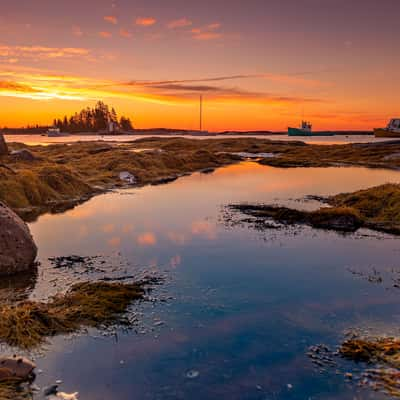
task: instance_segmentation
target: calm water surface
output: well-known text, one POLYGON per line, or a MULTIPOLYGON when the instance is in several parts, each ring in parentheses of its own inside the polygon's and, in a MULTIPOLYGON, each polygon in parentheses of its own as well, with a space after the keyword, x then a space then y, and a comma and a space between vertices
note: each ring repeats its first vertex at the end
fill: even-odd
MULTIPOLYGON (((328 145, 333 144, 360 143, 369 143, 393 140, 389 138, 376 138, 372 135, 343 135, 306 138, 308 137, 290 137, 287 135, 226 135, 214 136, 168 135, 149 135, 148 137, 159 137, 163 138, 172 137, 184 137, 190 139, 196 139, 200 140, 209 139, 240 138, 247 137, 263 139, 293 141, 302 141, 307 143, 322 144, 328 145)), ((114 135, 110 136, 90 135, 74 135, 63 137, 50 138, 46 136, 36 135, 6 135, 7 142, 18 142, 30 145, 47 145, 57 143, 71 143, 81 141, 94 141, 123 142, 146 138, 147 135, 114 135)))
MULTIPOLYGON (((223 205, 238 201, 280 203, 298 207, 315 207, 314 203, 297 201, 307 194, 325 195, 364 188, 387 182, 400 182, 400 172, 359 168, 317 168, 277 169, 248 162, 220 169, 211 174, 195 174, 164 186, 152 186, 102 195, 62 215, 45 215, 30 226, 39 248, 41 264, 36 282, 25 282, 32 298, 42 298, 75 280, 92 279, 111 271, 89 273, 81 276, 78 272, 53 270, 47 257, 72 254, 101 255, 112 261, 118 274, 134 274, 146 268, 166 273, 168 280, 153 295, 172 296, 167 302, 147 303, 137 306, 136 310, 143 313, 140 332, 121 332, 112 337, 102 337, 98 332, 66 339, 62 337, 54 339, 36 361, 44 372, 37 377, 37 384, 41 387, 63 379, 62 389, 67 392, 79 391, 79 400, 193 399, 381 399, 381 394, 360 390, 333 369, 322 372, 315 368, 305 354, 310 345, 325 343, 335 348, 342 340, 344 331, 353 327, 373 328, 379 333, 393 332, 400 323, 400 292, 368 281, 349 272, 348 268, 369 272, 373 267, 385 272, 399 265, 399 247, 397 238, 366 231, 353 235, 343 235, 304 228, 258 232, 245 226, 227 227, 221 218, 223 205)), ((345 370, 352 371, 357 366, 344 364, 345 370)))

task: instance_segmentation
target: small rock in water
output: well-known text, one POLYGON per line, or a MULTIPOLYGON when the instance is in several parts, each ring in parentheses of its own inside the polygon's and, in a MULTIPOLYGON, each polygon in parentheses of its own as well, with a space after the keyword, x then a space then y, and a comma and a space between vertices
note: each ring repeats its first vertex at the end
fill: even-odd
POLYGON ((64 392, 58 392, 55 394, 53 394, 48 397, 47 400, 79 400, 78 397, 78 392, 73 393, 69 394, 64 392))
POLYGON ((196 379, 200 375, 199 371, 195 370, 190 370, 186 373, 186 377, 189 379, 196 379))
POLYGON ((57 394, 58 389, 58 385, 52 385, 43 389, 43 392, 45 396, 49 396, 57 394))

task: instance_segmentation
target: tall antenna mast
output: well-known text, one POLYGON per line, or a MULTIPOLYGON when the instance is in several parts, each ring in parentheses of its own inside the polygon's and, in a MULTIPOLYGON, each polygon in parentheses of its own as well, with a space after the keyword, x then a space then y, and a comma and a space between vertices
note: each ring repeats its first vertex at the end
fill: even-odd
POLYGON ((203 110, 203 97, 204 96, 200 95, 200 132, 202 132, 202 126, 203 110))

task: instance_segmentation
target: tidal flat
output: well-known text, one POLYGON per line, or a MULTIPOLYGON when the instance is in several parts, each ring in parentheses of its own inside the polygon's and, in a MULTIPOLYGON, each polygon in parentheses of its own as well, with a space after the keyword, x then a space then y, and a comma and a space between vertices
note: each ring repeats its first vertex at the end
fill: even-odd
MULTIPOLYGON (((34 161, 1 161, 17 173, 22 169, 40 170, 49 164, 67 168, 89 188, 86 201, 57 213, 49 213, 40 199, 36 206, 42 210, 28 224, 39 249, 37 270, 28 277, 6 279, 0 295, 13 305, 19 302, 51 306, 53 296, 68 295, 73 288, 86 282, 124 284, 146 276, 163 277, 163 283, 155 286, 144 301, 130 303, 121 315, 133 322, 129 328, 123 324, 87 324, 75 332, 55 332, 33 350, 3 340, 2 353, 19 352, 34 359, 40 372, 31 386, 21 393, 40 399, 45 389, 59 381, 60 390, 69 393, 79 392, 79 399, 132 399, 132 393, 141 398, 156 399, 194 398, 199 399, 296 399, 301 398, 382 399, 396 396, 364 374, 370 369, 382 370, 377 360, 342 357, 340 351, 351 340, 375 341, 384 336, 395 339, 399 334, 399 292, 393 280, 399 277, 397 235, 360 226, 357 231, 345 233, 303 225, 255 229, 247 223, 227 224, 223 215, 229 204, 270 204, 311 213, 325 206, 324 199, 330 198, 362 205, 361 209, 367 212, 364 202, 353 200, 366 190, 388 184, 396 189, 400 181, 395 158, 383 159, 396 151, 397 143, 382 151, 380 168, 361 151, 357 156, 366 166, 332 166, 324 161, 322 167, 277 167, 264 164, 275 163, 284 152, 307 151, 304 144, 273 143, 256 139, 188 141, 184 139, 147 139, 120 145, 96 143, 27 148, 38 159, 34 161), (248 161, 234 153, 276 154, 276 156, 248 161), (119 180, 120 171, 128 171, 138 180, 134 185, 119 180), (85 159, 98 158, 96 167, 84 174, 85 159), (376 271, 382 279, 368 279, 376 271)), ((61 196, 50 201, 71 199, 67 189, 61 196)), ((15 210, 37 207, 29 201, 15 210)), ((15 150, 26 146, 11 145, 15 150)), ((333 146, 330 157, 338 150, 333 146)))

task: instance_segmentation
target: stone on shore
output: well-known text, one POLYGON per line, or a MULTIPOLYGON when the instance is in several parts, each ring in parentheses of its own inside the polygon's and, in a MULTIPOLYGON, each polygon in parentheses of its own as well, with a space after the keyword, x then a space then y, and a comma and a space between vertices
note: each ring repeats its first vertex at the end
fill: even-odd
POLYGON ((8 153, 8 148, 4 138, 3 134, 0 133, 0 156, 9 154, 8 153))
POLYGON ((37 253, 37 248, 30 233, 29 229, 25 222, 8 207, 4 203, 0 202, 0 276, 12 275, 21 272, 27 271, 34 268, 34 263, 37 253))
POLYGON ((27 358, 21 357, 14 355, 15 356, 3 357, 0 358, 0 382, 12 380, 16 380, 25 381, 30 379, 33 373, 33 371, 36 367, 34 363, 27 358))

